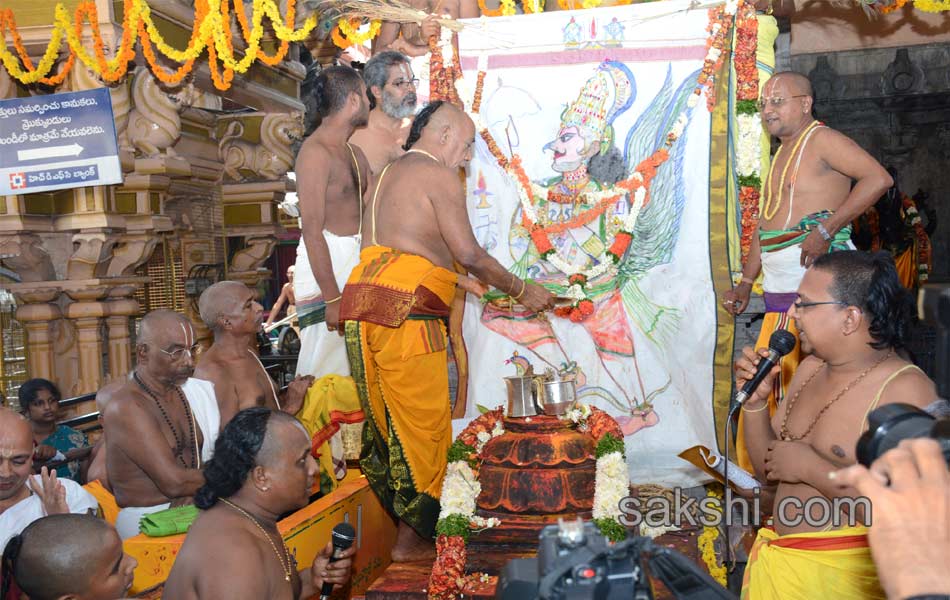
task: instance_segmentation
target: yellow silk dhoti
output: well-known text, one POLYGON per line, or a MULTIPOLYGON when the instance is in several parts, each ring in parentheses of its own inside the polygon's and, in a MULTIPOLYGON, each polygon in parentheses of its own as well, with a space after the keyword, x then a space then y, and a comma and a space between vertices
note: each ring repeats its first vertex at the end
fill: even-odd
POLYGON ((866 527, 858 526, 823 532, 813 532, 780 536, 774 530, 764 527, 760 529, 750 554, 743 581, 741 600, 818 600, 825 599, 844 600, 853 599, 870 600, 887 598, 879 584, 877 573, 868 544, 866 527))
POLYGON ((364 428, 360 463, 365 476, 384 506, 424 537, 433 537, 439 510, 439 499, 452 435, 447 358, 447 319, 456 288, 457 275, 419 256, 372 245, 361 252, 360 263, 353 271, 344 289, 340 317, 346 324, 346 341, 351 370, 367 420, 364 428))

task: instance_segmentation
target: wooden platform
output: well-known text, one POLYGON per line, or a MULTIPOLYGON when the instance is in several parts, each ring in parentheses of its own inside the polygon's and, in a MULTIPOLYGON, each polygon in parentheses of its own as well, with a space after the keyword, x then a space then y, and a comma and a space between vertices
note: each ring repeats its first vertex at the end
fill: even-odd
MULTIPOLYGON (((432 565, 426 562, 391 564, 365 593, 365 600, 425 600, 427 596, 428 581, 432 565)), ((498 574, 506 562, 513 558, 529 556, 534 554, 500 546, 493 552, 487 552, 480 548, 475 552, 469 551, 467 569, 469 576, 462 593, 464 598, 476 600, 490 600, 494 598, 498 574), (488 575, 488 582, 482 582, 478 576, 483 573, 488 575)), ((697 538, 702 530, 684 530, 665 534, 657 538, 656 542, 685 554, 706 571, 706 567, 697 548, 697 538)), ((671 599, 672 595, 658 582, 654 582, 654 593, 657 600, 671 599)))

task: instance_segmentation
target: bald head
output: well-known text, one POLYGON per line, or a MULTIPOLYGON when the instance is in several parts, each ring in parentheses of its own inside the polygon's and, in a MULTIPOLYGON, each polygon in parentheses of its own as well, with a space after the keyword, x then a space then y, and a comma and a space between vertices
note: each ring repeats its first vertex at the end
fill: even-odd
POLYGON ((16 582, 32 600, 54 600, 70 594, 82 596, 90 586, 92 577, 99 574, 89 567, 101 550, 107 537, 117 535, 108 523, 93 516, 76 514, 56 514, 39 519, 25 528, 17 541, 11 541, 16 547, 13 572, 16 582))
POLYGON ((198 303, 200 316, 206 327, 214 331, 220 328, 222 324, 222 319, 237 312, 250 293, 249 288, 242 283, 235 281, 221 281, 207 288, 201 295, 198 303))
POLYGON ((28 421, 19 413, 11 409, 4 407, 0 407, 0 447, 4 447, 7 441, 32 448, 32 430, 28 421))
POLYGON ((26 419, 18 413, 6 408, 0 408, 0 501, 20 499, 29 495, 29 491, 25 489, 26 482, 32 472, 33 460, 33 441, 32 428, 26 419))
POLYGON ((442 165, 453 169, 463 166, 471 159, 471 152, 474 142, 475 128, 473 122, 462 110, 446 102, 436 101, 429 104, 415 117, 404 147, 408 152, 418 143, 417 149, 433 155, 442 165))
POLYGON ((791 71, 785 71, 774 74, 767 83, 766 86, 772 88, 777 85, 781 84, 790 95, 799 95, 813 98, 813 89, 810 80, 805 76, 799 73, 791 71))
POLYGON ((137 338, 140 343, 161 344, 165 334, 171 330, 192 329, 191 322, 183 315, 177 312, 165 309, 158 309, 147 313, 140 322, 140 329, 137 338))

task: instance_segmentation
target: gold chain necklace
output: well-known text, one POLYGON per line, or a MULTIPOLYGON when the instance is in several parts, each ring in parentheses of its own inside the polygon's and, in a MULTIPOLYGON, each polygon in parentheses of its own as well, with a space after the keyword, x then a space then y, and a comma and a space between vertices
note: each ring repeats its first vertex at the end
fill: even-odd
POLYGON ((281 544, 287 559, 286 564, 283 556, 271 536, 254 516, 235 504, 223 498, 219 498, 220 501, 234 509, 254 523, 257 527, 265 536, 271 545, 274 551, 277 556, 285 576, 285 581, 291 581, 292 569, 292 559, 285 543, 281 540, 281 544))
POLYGON ((765 197, 762 214, 766 221, 770 221, 777 213, 781 204, 781 199, 784 187, 785 179, 789 168, 802 142, 810 131, 819 125, 819 121, 813 120, 801 133, 794 144, 789 157, 782 171, 777 195, 778 200, 773 202, 774 197, 771 184, 775 165, 778 161, 778 158, 784 148, 784 145, 780 146, 770 166, 765 186, 765 197))
POLYGON ((406 154, 412 153, 416 153, 421 154, 430 158, 441 165, 442 165, 442 161, 432 154, 424 150, 413 148, 409 149, 411 150, 406 151, 406 154))
POLYGON ((807 437, 825 412, 851 389, 874 369, 893 355, 893 349, 865 370, 841 390, 819 411, 803 434, 799 436, 793 436, 790 432, 787 425, 788 419, 792 409, 805 387, 814 379, 816 375, 826 367, 827 363, 823 362, 812 374, 799 389, 792 398, 786 408, 782 423, 781 432, 781 438, 785 441, 799 441, 807 437))

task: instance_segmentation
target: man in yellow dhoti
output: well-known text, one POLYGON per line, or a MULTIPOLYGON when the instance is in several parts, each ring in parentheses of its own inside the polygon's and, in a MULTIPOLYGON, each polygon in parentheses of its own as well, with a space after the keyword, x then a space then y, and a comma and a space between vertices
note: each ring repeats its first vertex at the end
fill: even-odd
POLYGON ((397 562, 435 557, 431 539, 439 511, 439 500, 451 438, 451 425, 446 348, 446 322, 457 285, 478 295, 486 291, 485 283, 501 289, 531 310, 540 311, 553 307, 553 296, 540 286, 517 279, 478 245, 469 221, 458 169, 470 160, 475 131, 471 120, 452 105, 435 102, 423 109, 415 119, 406 144, 407 153, 386 167, 382 172, 365 211, 371 234, 364 241, 359 264, 352 272, 343 292, 340 314, 346 328, 346 339, 351 368, 366 418, 360 463, 375 493, 399 521, 397 541, 391 556, 397 562), (475 275, 478 280, 454 272, 454 262, 475 275))
MULTIPOLYGON (((767 347, 771 332, 785 327, 795 333, 786 314, 805 271, 815 259, 829 252, 854 248, 850 241, 850 223, 867 209, 892 183, 891 177, 877 161, 850 139, 812 118, 813 91, 806 76, 791 71, 774 74, 763 88, 759 107, 765 129, 782 142, 763 184, 761 211, 740 283, 723 295, 722 303, 727 311, 738 314, 745 310, 755 278, 762 272, 766 311, 757 347, 767 347)), ((782 359, 782 371, 775 384, 768 411, 771 415, 787 394, 788 386, 801 359, 801 350, 797 347, 782 359)), ((740 415, 736 446, 738 463, 745 469, 751 469, 745 437, 744 417, 740 415)))
MULTIPOLYGON (((855 447, 858 437, 867 427, 867 414, 884 403, 903 402, 925 407, 937 398, 932 380, 896 353, 904 344, 912 308, 910 297, 900 284, 892 259, 886 253, 868 254, 855 250, 821 255, 806 272, 788 314, 797 326, 805 358, 790 383, 789 395, 772 418, 767 411, 771 385, 781 368, 777 365, 743 406, 748 450, 758 479, 777 485, 773 510, 773 528, 760 529, 746 569, 742 597, 750 600, 883 598, 867 543, 865 523, 867 503, 858 498, 857 490, 835 486, 828 473, 856 462, 855 447)), ((746 347, 736 365, 738 387, 751 379, 761 356, 746 347)))

